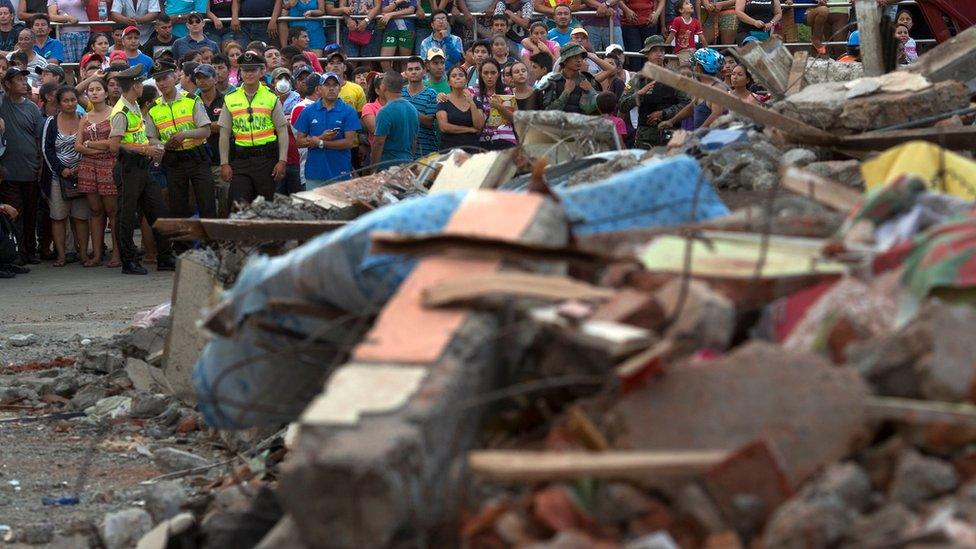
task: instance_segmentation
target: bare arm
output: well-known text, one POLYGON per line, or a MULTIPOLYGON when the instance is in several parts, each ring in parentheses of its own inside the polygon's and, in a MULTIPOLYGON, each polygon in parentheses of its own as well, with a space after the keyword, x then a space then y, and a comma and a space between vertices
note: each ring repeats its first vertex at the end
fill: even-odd
POLYGON ((376 124, 375 115, 367 115, 363 116, 361 120, 363 128, 365 129, 368 134, 375 134, 375 130, 376 124))
POLYGON ((533 7, 535 12, 543 14, 550 17, 554 15, 554 9, 548 5, 550 4, 545 0, 533 0, 533 7))
MULTIPOLYGON (((371 148, 370 163, 374 166, 380 162, 385 144, 386 136, 375 136, 375 138, 371 148)), ((374 168, 375 172, 380 168, 374 168)))
POLYGON ((73 24, 78 23, 77 18, 67 15, 60 14, 58 4, 52 5, 47 5, 47 12, 52 22, 66 23, 73 24))

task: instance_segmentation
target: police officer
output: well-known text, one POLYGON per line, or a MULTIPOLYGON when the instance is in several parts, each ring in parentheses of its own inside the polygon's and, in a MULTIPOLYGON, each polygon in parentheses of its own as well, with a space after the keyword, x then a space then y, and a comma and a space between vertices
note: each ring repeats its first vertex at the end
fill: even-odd
MULTIPOLYGON (((122 263, 122 272, 126 274, 147 274, 147 270, 139 263, 136 246, 133 241, 133 233, 139 221, 139 211, 143 214, 151 227, 158 218, 169 216, 159 186, 150 179, 148 169, 151 161, 160 161, 163 155, 163 148, 157 144, 150 144, 146 134, 145 125, 137 102, 143 91, 141 80, 143 69, 141 63, 127 69, 114 73, 123 94, 113 107, 110 114, 110 151, 118 156, 112 172, 118 192, 118 234, 122 263)), ((172 256, 169 241, 154 229, 157 252, 157 271, 175 271, 175 262, 172 256)))
POLYGON ((288 143, 288 124, 278 97, 262 83, 265 70, 265 59, 254 52, 247 52, 238 59, 243 84, 225 97, 224 108, 219 116, 221 173, 223 179, 230 184, 229 197, 231 204, 241 201, 249 203, 259 195, 272 200, 277 183, 285 177, 288 143))
POLYGON ((183 218, 191 216, 190 197, 191 187, 201 219, 216 217, 216 209, 213 178, 210 169, 210 159, 204 144, 210 133, 210 120, 200 99, 194 95, 189 95, 176 89, 177 80, 175 63, 164 59, 155 62, 150 72, 161 95, 149 110, 146 122, 146 133, 150 141, 157 140, 163 143, 165 149, 162 162, 166 175, 170 209, 174 217, 183 218))
POLYGON ((577 43, 570 42, 560 50, 559 59, 560 71, 549 75, 542 92, 542 103, 545 110, 559 110, 567 112, 589 114, 596 110, 597 83, 594 76, 584 70, 586 66, 587 53, 585 49, 577 43))
MULTIPOLYGON (((638 123, 635 135, 635 147, 648 149, 655 146, 667 145, 669 132, 657 127, 660 123, 671 118, 685 107, 692 99, 685 93, 654 81, 638 73, 627 83, 619 104, 620 116, 627 116, 634 107, 638 107, 638 123)), ((658 66, 663 66, 665 57, 665 41, 660 35, 652 35, 645 40, 644 46, 640 51, 646 55, 648 62, 658 66)))

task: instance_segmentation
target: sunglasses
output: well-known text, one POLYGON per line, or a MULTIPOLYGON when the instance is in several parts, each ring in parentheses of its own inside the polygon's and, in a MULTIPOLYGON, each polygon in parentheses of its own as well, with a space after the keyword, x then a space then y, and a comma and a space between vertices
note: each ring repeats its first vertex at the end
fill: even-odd
POLYGON ((202 23, 202 19, 192 18, 187 20, 188 24, 197 24, 202 23))

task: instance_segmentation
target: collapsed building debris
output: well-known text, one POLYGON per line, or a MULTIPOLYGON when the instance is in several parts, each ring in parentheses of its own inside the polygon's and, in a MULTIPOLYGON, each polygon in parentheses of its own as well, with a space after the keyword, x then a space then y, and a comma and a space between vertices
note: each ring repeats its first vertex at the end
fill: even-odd
MULTIPOLYGON (((208 244, 180 257, 171 304, 146 312, 132 331, 107 340, 71 342, 63 358, 29 361, 0 368, 0 412, 20 414, 0 421, 13 426, 55 416, 58 428, 140 461, 139 490, 95 494, 85 478, 70 493, 45 495, 49 506, 88 506, 95 514, 79 526, 32 524, 10 534, 16 541, 77 540, 77 546, 326 547, 792 547, 973 545, 976 466, 976 349, 968 336, 974 316, 976 224, 971 126, 943 133, 934 120, 909 131, 884 127, 964 107, 971 99, 973 29, 953 40, 949 59, 867 80, 850 67, 786 54, 775 42, 749 46, 742 54, 778 97, 772 109, 747 104, 698 82, 649 65, 646 75, 736 112, 713 127, 678 135, 669 148, 626 152, 607 120, 555 112, 517 113, 516 129, 528 138, 516 152, 452 153, 271 201, 257 201, 227 220, 160 220, 156 227, 208 244)), ((25 334, 8 342, 26 356, 46 340, 25 334)))

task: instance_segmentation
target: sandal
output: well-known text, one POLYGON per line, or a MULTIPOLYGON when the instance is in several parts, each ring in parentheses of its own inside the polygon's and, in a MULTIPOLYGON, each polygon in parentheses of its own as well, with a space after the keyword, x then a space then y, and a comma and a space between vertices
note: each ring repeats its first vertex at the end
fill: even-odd
POLYGON ((113 260, 115 259, 111 260, 107 263, 104 265, 108 268, 117 268, 121 267, 121 260, 113 260))
POLYGON ((93 259, 88 259, 88 260, 82 263, 82 266, 86 268, 92 267, 96 267, 101 265, 103 261, 99 260, 97 261, 93 259))
POLYGON ((57 260, 53 262, 52 266, 55 267, 63 267, 67 264, 65 259, 57 259, 57 260))

